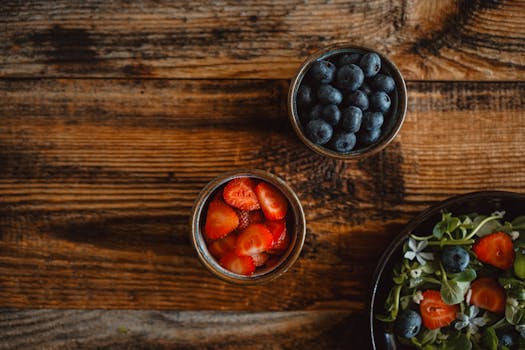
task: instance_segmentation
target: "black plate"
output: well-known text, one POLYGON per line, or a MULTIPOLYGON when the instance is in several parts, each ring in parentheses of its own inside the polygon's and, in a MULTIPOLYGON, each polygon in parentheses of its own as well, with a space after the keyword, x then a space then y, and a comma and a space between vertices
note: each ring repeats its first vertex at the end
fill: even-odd
POLYGON ((374 273, 374 278, 371 290, 371 296, 369 302, 369 317, 371 341, 373 350, 393 350, 402 348, 396 341, 393 335, 385 332, 384 323, 375 320, 375 314, 384 312, 384 302, 392 286, 392 267, 401 259, 402 245, 409 234, 431 232, 433 227, 441 218, 441 211, 448 211, 456 215, 475 213, 487 215, 495 211, 506 211, 505 219, 511 219, 520 215, 525 215, 525 195, 516 193, 499 191, 484 191, 470 193, 450 198, 424 211, 410 221, 407 225, 386 250, 382 256, 374 273))

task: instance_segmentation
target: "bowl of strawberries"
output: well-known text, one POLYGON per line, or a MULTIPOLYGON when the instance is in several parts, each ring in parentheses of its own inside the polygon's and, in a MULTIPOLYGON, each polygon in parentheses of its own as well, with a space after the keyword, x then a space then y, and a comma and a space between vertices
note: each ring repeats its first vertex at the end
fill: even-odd
POLYGON ((194 204, 190 221, 192 243, 202 264, 215 276, 228 282, 239 284, 252 284, 268 282, 278 277, 288 270, 298 258, 303 245, 306 233, 305 216, 300 202, 294 191, 280 178, 270 173, 260 170, 242 170, 223 174, 208 183, 201 191, 194 204))

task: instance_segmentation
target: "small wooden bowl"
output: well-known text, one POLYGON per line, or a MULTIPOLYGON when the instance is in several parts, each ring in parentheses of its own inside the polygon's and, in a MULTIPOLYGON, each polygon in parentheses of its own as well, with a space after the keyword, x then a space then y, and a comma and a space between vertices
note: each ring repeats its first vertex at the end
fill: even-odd
POLYGON ((400 71, 390 59, 378 52, 369 48, 347 44, 336 44, 317 51, 308 57, 299 68, 290 85, 287 104, 288 106, 288 113, 293 129, 297 135, 305 145, 315 152, 324 156, 337 159, 348 160, 355 159, 374 154, 385 148, 396 136, 401 128, 405 118, 407 106, 407 91, 404 79, 400 71), (297 92, 306 74, 309 70, 313 63, 319 59, 328 59, 333 56, 348 53, 357 53, 364 54, 370 52, 374 52, 380 56, 382 63, 382 70, 389 74, 394 79, 396 86, 396 91, 392 96, 392 104, 383 128, 382 134, 378 141, 368 146, 355 149, 347 153, 340 153, 323 146, 315 144, 306 137, 300 120, 296 102, 297 92))
POLYGON ((190 239, 202 264, 215 276, 227 282, 238 284, 256 284, 268 282, 282 275, 292 266, 299 256, 303 246, 306 234, 306 221, 302 206, 295 192, 280 178, 267 172, 259 170, 240 170, 223 174, 212 180, 203 188, 195 201, 190 219, 191 231, 190 239), (279 190, 285 197, 289 203, 287 225, 290 235, 290 243, 288 249, 281 257, 279 263, 272 267, 260 269, 250 276, 236 274, 222 267, 209 251, 203 234, 203 230, 207 207, 217 190, 231 180, 240 177, 247 177, 268 182, 279 190))

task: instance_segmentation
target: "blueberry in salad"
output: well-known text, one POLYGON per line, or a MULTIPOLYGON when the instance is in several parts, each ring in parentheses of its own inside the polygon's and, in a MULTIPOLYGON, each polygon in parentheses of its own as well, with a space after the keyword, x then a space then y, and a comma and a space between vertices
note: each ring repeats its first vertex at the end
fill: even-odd
POLYGON ((410 235, 404 245, 401 259, 394 267, 392 273, 393 285, 384 303, 385 313, 375 317, 384 323, 386 331, 395 334, 400 344, 426 350, 451 349, 486 349, 490 350, 509 349, 525 349, 525 216, 507 219, 504 212, 496 212, 488 216, 474 214, 454 216, 450 213, 443 213, 440 221, 436 223, 431 232, 418 232, 410 235), (418 316, 421 320, 421 327, 417 330, 418 316))

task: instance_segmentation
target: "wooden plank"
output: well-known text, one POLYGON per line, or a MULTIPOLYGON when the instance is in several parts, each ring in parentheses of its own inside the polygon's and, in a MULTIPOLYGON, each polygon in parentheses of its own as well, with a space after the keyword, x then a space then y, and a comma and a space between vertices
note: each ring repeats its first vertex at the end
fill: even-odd
POLYGON ((0 81, 2 121, 0 131, 0 307, 45 308, 100 308, 216 310, 341 310, 361 312, 365 309, 369 281, 379 255, 408 219, 434 202, 469 190, 496 189, 522 192, 525 187, 524 122, 523 82, 469 83, 410 83, 409 111, 405 125, 395 142, 382 153, 360 161, 347 162, 327 160, 310 152, 294 135, 285 116, 286 81, 234 80, 81 80, 25 79, 0 81), (304 251, 294 267, 281 278, 265 286, 237 287, 217 281, 200 266, 188 240, 188 217, 194 199, 204 184, 222 171, 250 167, 264 169, 283 177, 298 193, 307 215, 308 229, 304 251))
MULTIPOLYGON (((205 349, 297 349, 301 348, 316 349, 347 349, 349 329, 360 322, 357 318, 343 312, 290 312, 256 313, 197 312, 101 310, 3 310, 0 313, 0 349, 17 349, 21 350, 41 348, 44 343, 47 350, 62 349, 205 349)), ((352 340, 352 345, 366 348, 366 336, 352 340)))
POLYGON ((408 80, 522 80, 525 76, 525 3, 519 0, 499 1, 427 1, 407 0, 396 2, 383 0, 367 1, 293 1, 282 2, 242 1, 201 2, 189 1, 161 1, 141 2, 92 0, 88 1, 61 0, 50 2, 43 0, 21 2, 6 0, 0 4, 0 22, 2 26, 0 45, 0 77, 155 77, 182 78, 258 78, 289 79, 309 53, 336 42, 349 42, 374 48, 388 55, 397 63, 408 80))

